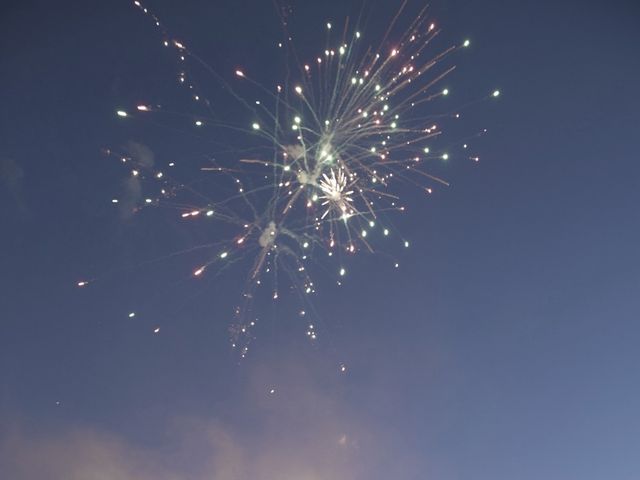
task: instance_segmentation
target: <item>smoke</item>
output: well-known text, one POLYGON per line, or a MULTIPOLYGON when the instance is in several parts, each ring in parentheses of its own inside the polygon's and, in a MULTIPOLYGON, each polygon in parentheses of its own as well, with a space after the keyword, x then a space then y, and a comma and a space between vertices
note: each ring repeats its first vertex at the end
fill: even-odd
MULTIPOLYGON (((119 201, 119 209, 121 217, 125 220, 131 218, 142 201, 143 191, 139 176, 130 175, 122 183, 122 192, 119 201)), ((141 143, 130 141, 123 148, 127 155, 132 158, 135 164, 145 169, 151 169, 155 164, 155 156, 152 150, 147 146, 141 143)))
POLYGON ((141 143, 133 141, 128 141, 124 147, 125 152, 134 160, 137 164, 146 169, 152 168, 155 164, 155 156, 152 150, 147 146, 141 143))

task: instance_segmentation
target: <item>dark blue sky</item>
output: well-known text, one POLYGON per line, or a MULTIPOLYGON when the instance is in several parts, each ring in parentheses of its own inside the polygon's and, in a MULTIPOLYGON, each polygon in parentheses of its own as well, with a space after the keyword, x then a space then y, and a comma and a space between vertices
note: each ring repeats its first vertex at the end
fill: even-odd
MULTIPOLYGON (((453 186, 427 199, 409 194, 410 213, 397 222, 413 247, 400 255, 402 268, 396 271, 372 255, 356 259, 344 288, 319 295, 315 302, 327 333, 318 348, 303 342, 296 321, 270 310, 249 360, 238 365, 228 346, 227 327, 241 275, 232 273, 208 284, 211 289, 187 299, 175 263, 148 269, 126 268, 191 239, 151 217, 129 221, 118 216, 109 201, 121 181, 121 173, 100 152, 103 147, 142 141, 159 156, 175 150, 194 157, 206 151, 206 142, 192 144, 188 134, 169 136, 158 126, 138 127, 115 118, 115 109, 151 100, 190 108, 175 87, 175 64, 161 47, 156 30, 129 2, 4 2, 0 18, 2 112, 0 118, 0 477, 15 479, 249 479, 595 479, 637 479, 639 474, 640 334, 640 169, 639 160, 640 7, 631 1, 440 1, 433 2, 433 14, 451 43, 470 36, 473 42, 450 81, 453 90, 471 99, 499 87, 504 94, 499 102, 479 105, 477 119, 490 130, 482 142, 480 165, 452 162, 444 174, 453 186), (103 284, 79 292, 77 279, 125 267, 103 284), (350 366, 347 376, 336 373, 339 361, 350 366), (134 321, 125 316, 132 309, 142 312, 134 321)), ((239 65, 270 69, 269 62, 256 53, 255 45, 274 41, 281 31, 271 1, 149 2, 170 30, 211 64, 227 70, 239 65)), ((293 24, 315 26, 299 33, 310 43, 326 20, 337 21, 360 6, 333 1, 294 3, 293 24)), ((373 4, 369 29, 378 32, 395 8, 373 4)))

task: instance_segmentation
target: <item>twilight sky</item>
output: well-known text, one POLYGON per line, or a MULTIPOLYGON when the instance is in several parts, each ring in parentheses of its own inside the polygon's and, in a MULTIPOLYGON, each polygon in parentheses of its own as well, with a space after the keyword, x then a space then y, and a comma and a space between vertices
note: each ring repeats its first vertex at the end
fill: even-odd
MULTIPOLYGON (((245 272, 228 271, 194 293, 183 279, 186 264, 172 260, 143 267, 135 265, 201 239, 152 215, 129 218, 118 213, 109 200, 122 185, 122 174, 101 153, 101 148, 143 145, 150 158, 196 157, 207 152, 207 143, 154 124, 138 126, 114 116, 119 107, 157 101, 188 112, 191 105, 175 84, 176 67, 148 20, 126 0, 105 2, 5 1, 0 9, 0 219, 0 477, 15 480, 325 479, 552 480, 637 479, 640 475, 640 373, 640 162, 640 93, 640 6, 629 0, 593 1, 433 0, 432 12, 449 44, 471 37, 472 49, 456 60, 458 69, 448 81, 453 98, 472 99, 499 87, 503 97, 473 109, 474 122, 490 130, 481 143, 481 163, 450 162, 443 173, 453 186, 428 198, 407 190, 408 213, 396 222, 413 247, 399 253, 400 269, 395 270, 377 256, 357 256, 342 289, 328 288, 314 300, 324 334, 317 346, 310 346, 291 307, 266 308, 250 357, 239 365, 229 348, 227 327, 245 272), (105 274, 108 280, 83 291, 75 287, 77 279, 105 274), (345 375, 337 371, 341 362, 349 367, 345 375)), ((273 3, 265 0, 168 2, 148 1, 167 27, 210 64, 229 73, 238 65, 262 71, 267 80, 277 75, 264 54, 281 33, 273 3)), ((323 24, 361 11, 357 2, 299 0, 293 3, 292 26, 308 49, 322 44, 323 24)), ((395 10, 395 1, 368 3, 370 35, 378 35, 395 10)))

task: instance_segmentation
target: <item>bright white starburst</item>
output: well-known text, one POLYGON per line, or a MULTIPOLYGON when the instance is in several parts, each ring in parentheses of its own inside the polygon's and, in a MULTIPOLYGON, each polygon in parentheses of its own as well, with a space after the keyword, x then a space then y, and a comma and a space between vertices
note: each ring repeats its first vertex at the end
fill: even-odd
POLYGON ((336 170, 331 169, 330 174, 322 173, 322 178, 319 182, 319 187, 322 193, 319 198, 324 201, 320 204, 327 207, 321 217, 323 219, 333 210, 337 212, 340 217, 347 219, 352 210, 351 205, 353 201, 353 190, 346 190, 349 188, 348 181, 343 169, 338 169, 336 175, 336 170))

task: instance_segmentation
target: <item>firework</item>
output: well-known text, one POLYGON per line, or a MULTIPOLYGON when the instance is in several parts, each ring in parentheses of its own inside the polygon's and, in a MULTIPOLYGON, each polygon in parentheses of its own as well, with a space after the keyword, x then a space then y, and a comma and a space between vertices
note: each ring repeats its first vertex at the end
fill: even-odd
MULTIPOLYGON (((257 321, 251 310, 258 289, 267 289, 273 302, 280 298, 279 272, 285 272, 289 285, 303 301, 317 290, 309 272, 311 264, 331 256, 338 285, 346 274, 345 258, 362 250, 375 251, 372 233, 391 236, 388 214, 404 211, 400 193, 410 184, 431 195, 435 186, 449 183, 431 172, 434 162, 449 160, 450 153, 434 147, 443 133, 442 122, 459 117, 459 113, 436 116, 430 112, 427 103, 449 95, 449 89, 441 87, 442 80, 455 69, 449 59, 453 53, 470 45, 468 40, 438 51, 432 47, 440 31, 423 9, 398 36, 398 13, 376 47, 371 46, 359 30, 342 29, 342 34, 334 36, 335 26, 327 22, 328 45, 305 62, 292 53, 286 58, 288 75, 275 82, 275 88, 266 87, 252 77, 250 65, 222 74, 192 53, 183 42, 172 38, 156 17, 137 0, 134 5, 150 17, 161 32, 164 46, 174 50, 181 66, 177 81, 191 91, 195 102, 206 100, 189 78, 186 66, 188 58, 205 67, 245 112, 245 125, 228 124, 201 115, 192 121, 195 128, 208 129, 213 137, 222 139, 227 131, 243 135, 252 155, 240 155, 225 164, 213 162, 200 168, 200 176, 214 176, 217 183, 233 186, 232 195, 209 192, 177 181, 164 171, 140 162, 136 157, 108 151, 130 169, 130 176, 153 185, 149 190, 156 192, 130 208, 134 213, 147 206, 168 206, 184 221, 216 221, 227 225, 222 231, 232 233, 227 237, 216 238, 202 247, 209 259, 192 267, 192 276, 198 278, 239 257, 252 259, 241 301, 235 309, 236 319, 231 328, 232 344, 245 356, 257 321), (251 101, 235 91, 253 87, 257 99, 251 101)), ((133 111, 115 110, 122 119, 158 113, 159 107, 138 104, 133 111)), ((311 340, 317 339, 317 328, 307 323, 306 336, 311 340)), ((479 161, 466 142, 462 149, 465 158, 479 161)), ((394 234, 405 248, 410 243, 394 234)), ((290 43, 288 52, 296 52, 292 39, 290 43)), ((500 94, 497 90, 486 97, 495 98, 500 94)))

